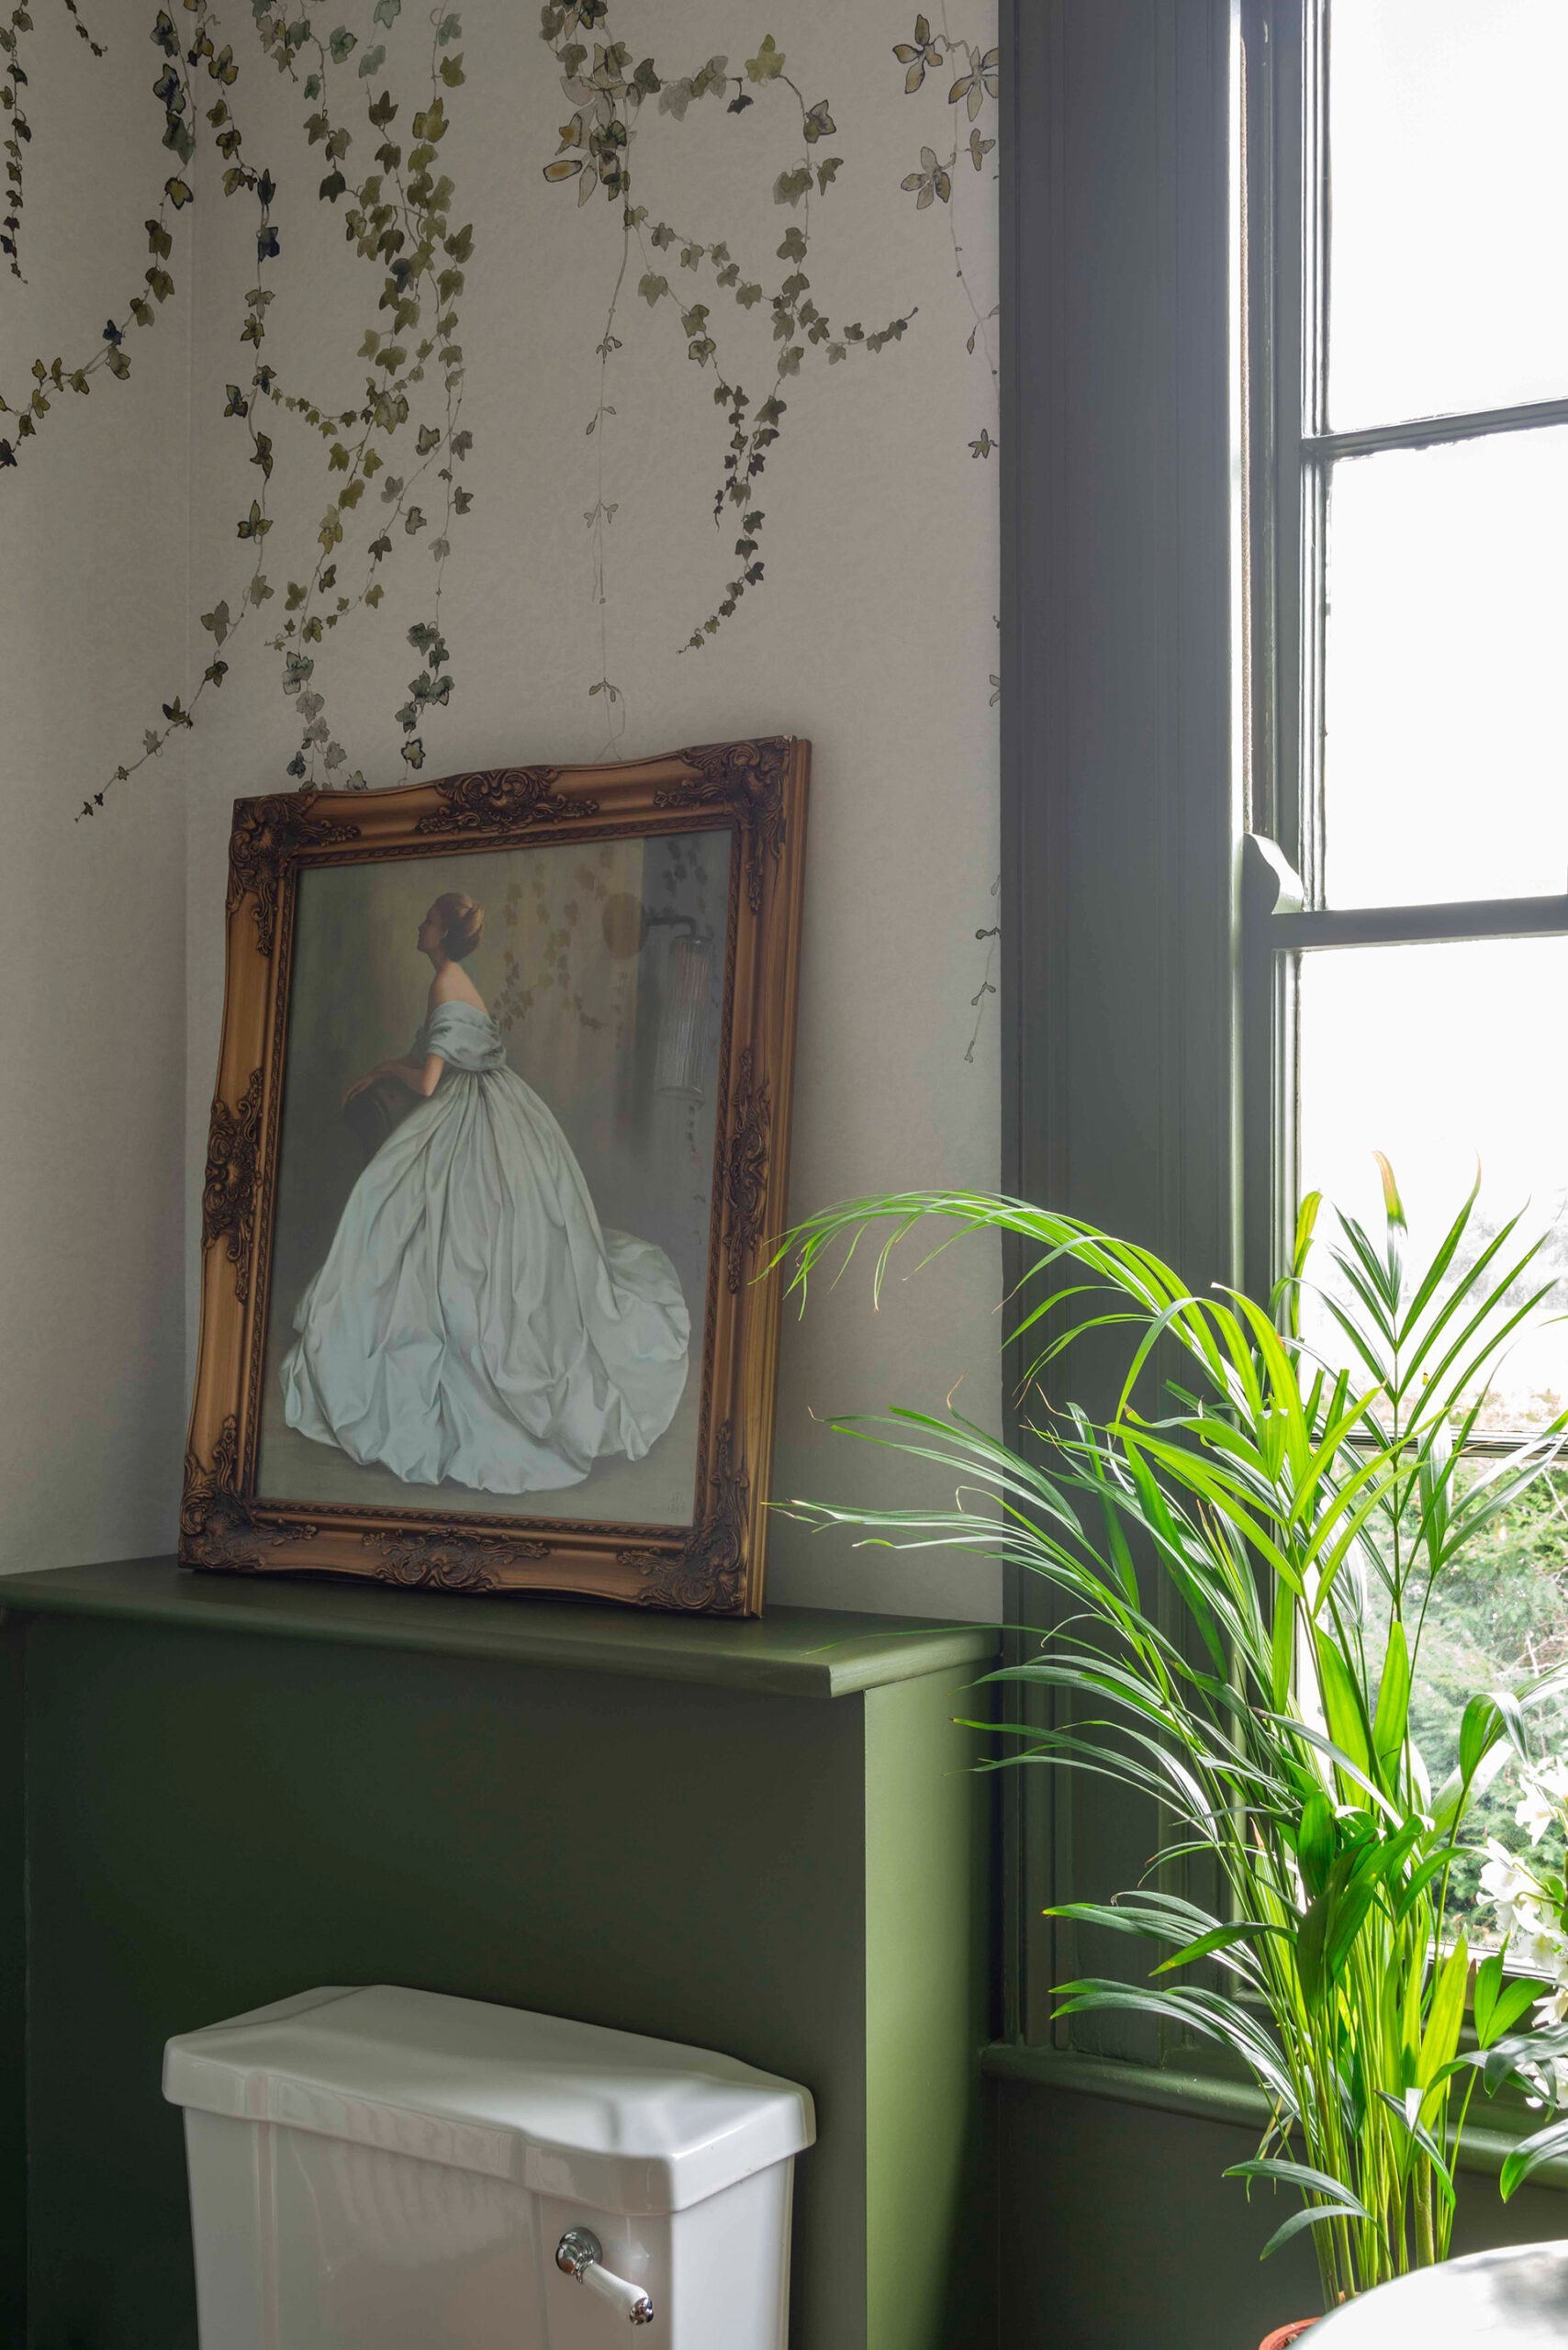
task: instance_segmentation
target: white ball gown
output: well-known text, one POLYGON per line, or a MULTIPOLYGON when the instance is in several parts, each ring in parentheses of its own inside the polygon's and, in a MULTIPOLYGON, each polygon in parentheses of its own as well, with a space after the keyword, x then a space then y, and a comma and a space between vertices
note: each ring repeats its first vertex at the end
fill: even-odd
POLYGON ((442 1003, 414 1041, 413 1058, 437 1053, 447 1063, 437 1086, 386 1138, 354 1184, 326 1260, 305 1292, 294 1319, 297 1337, 282 1365, 287 1425, 363 1463, 382 1463, 411 1485, 457 1484, 511 1495, 573 1486, 606 1454, 640 1460, 671 1423, 688 1379, 690 1320, 675 1267, 658 1246, 600 1226, 587 1183, 560 1126, 541 1099, 510 1069, 497 1022, 471 1005, 442 1003))

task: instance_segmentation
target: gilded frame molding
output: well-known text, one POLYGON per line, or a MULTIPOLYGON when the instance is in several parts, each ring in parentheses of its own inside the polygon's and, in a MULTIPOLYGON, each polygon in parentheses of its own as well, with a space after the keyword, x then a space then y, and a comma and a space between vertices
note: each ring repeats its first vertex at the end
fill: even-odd
POLYGON ((532 767, 484 770, 380 791, 266 796, 235 802, 228 880, 226 996, 203 1194, 200 1338, 180 1517, 181 1562, 207 1572, 328 1574, 467 1594, 536 1589, 681 1611, 754 1617, 762 1610, 779 1305, 779 1284, 754 1280, 784 1224, 810 744, 777 737, 691 747, 660 757, 592 767, 532 767), (690 1525, 648 1527, 262 1500, 255 1486, 297 877, 305 868, 530 845, 718 830, 734 834, 696 1480, 690 1525))

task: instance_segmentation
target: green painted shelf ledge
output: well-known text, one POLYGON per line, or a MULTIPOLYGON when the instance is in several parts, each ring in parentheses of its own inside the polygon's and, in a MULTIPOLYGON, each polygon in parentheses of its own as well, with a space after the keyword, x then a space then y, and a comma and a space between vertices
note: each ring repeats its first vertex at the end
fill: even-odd
POLYGON ((1001 1635, 988 1626, 779 1606, 752 1622, 661 1613, 526 1595, 459 1596, 296 1576, 254 1578, 194 1572, 163 1557, 0 1576, 0 1611, 109 1618, 189 1628, 448 1654, 802 1697, 836 1698, 969 1664, 982 1672, 996 1652, 1001 1635))

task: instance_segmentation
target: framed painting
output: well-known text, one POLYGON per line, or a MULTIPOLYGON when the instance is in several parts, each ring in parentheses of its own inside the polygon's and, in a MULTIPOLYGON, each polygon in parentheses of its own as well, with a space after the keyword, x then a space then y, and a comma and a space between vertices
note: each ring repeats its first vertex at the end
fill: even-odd
POLYGON ((203 1194, 201 1334, 180 1521, 182 1561, 210 1571, 328 1573, 472 1594, 527 1588, 732 1616, 761 1611, 778 1309, 778 1284, 755 1281, 783 1221, 801 923, 809 745, 781 738, 712 744, 612 767, 487 770, 384 791, 263 797, 236 802, 228 875, 226 1007, 203 1194))

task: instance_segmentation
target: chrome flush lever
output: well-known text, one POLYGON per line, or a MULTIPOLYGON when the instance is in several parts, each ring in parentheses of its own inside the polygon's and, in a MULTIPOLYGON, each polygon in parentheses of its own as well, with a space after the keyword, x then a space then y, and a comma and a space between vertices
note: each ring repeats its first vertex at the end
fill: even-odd
POLYGON ((555 2251, 556 2266, 611 2304, 635 2326, 652 2322, 655 2313, 652 2300, 641 2288, 607 2271, 602 2265, 602 2248, 597 2237, 587 2228, 572 2228, 564 2232, 555 2251))

